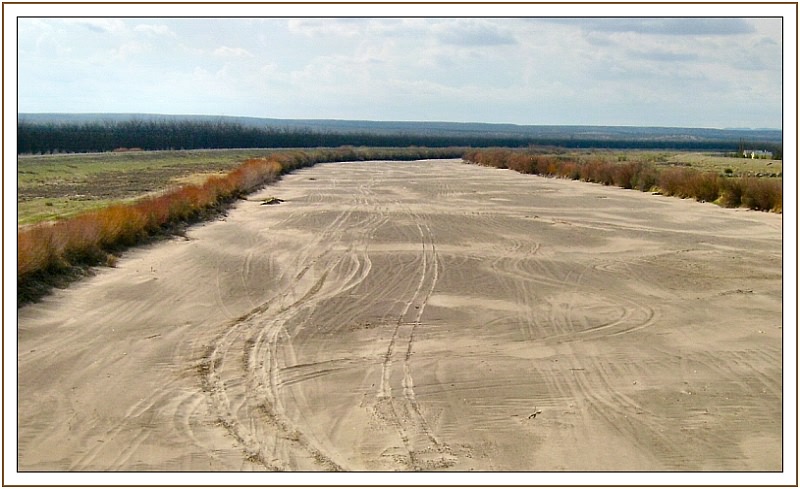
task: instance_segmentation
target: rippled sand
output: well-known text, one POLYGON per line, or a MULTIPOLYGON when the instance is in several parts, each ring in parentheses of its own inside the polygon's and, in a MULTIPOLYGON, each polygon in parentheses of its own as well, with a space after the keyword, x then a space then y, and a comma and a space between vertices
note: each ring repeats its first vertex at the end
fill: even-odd
POLYGON ((773 471, 782 469, 782 323, 781 216, 713 206, 585 183, 541 178, 447 161, 326 163, 294 173, 237 205, 225 219, 194 227, 186 237, 128 251, 117 265, 19 311, 18 463, 21 471, 329 471, 773 471), (260 205, 269 195, 285 200, 277 205, 260 205))

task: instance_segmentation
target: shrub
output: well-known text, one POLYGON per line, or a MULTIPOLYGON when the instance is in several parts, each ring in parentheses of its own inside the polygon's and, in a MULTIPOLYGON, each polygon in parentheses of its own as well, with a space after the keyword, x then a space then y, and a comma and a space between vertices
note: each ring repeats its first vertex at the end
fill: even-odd
POLYGON ((742 197, 744 193, 745 183, 743 179, 739 178, 727 178, 722 181, 721 196, 719 202, 722 206, 730 208, 740 207, 742 204, 742 197))
POLYGON ((512 153, 511 150, 492 148, 491 149, 479 150, 465 153, 464 157, 470 161, 483 166, 488 166, 501 169, 507 169, 509 157, 512 153))
POLYGON ((688 186, 687 194, 701 202, 714 202, 719 198, 720 192, 720 187, 718 174, 714 172, 693 172, 686 183, 688 186))
POLYGON ((720 204, 726 207, 738 207, 743 206, 753 210, 782 212, 782 186, 780 181, 752 177, 723 179, 722 186, 720 204))
POLYGON ((633 180, 636 173, 636 167, 635 163, 625 163, 623 164, 617 164, 612 166, 611 173, 612 180, 614 185, 622 188, 629 189, 633 188, 633 180))
POLYGON ((59 253, 56 244, 54 241, 55 235, 48 229, 44 225, 40 225, 25 232, 18 235, 17 246, 17 264, 19 276, 27 276, 39 271, 45 270, 51 268, 57 261, 59 253))
POLYGON ((631 188, 646 192, 651 190, 658 185, 659 172, 652 164, 640 162, 635 164, 635 171, 631 181, 631 188))
POLYGON ((742 204, 752 210, 771 211, 782 212, 782 187, 781 182, 766 179, 751 177, 743 178, 742 204))
POLYGON ((562 164, 559 169, 559 177, 566 178, 576 180, 580 179, 580 167, 577 163, 572 161, 569 161, 562 164))
POLYGON ((657 185, 660 190, 664 195, 671 196, 676 196, 682 198, 690 197, 686 183, 691 177, 693 170, 682 168, 670 168, 662 171, 659 175, 657 185))
POLYGON ((537 156, 536 159, 536 170, 538 174, 553 176, 558 174, 559 162, 555 158, 547 156, 537 156))
POLYGON ((535 163, 532 156, 521 153, 511 153, 504 156, 504 165, 509 169, 525 174, 529 174, 534 173, 535 167, 535 163))
POLYGON ((594 159, 584 164, 581 168, 581 180, 589 182, 600 183, 604 185, 611 185, 614 181, 612 165, 598 159, 594 159))

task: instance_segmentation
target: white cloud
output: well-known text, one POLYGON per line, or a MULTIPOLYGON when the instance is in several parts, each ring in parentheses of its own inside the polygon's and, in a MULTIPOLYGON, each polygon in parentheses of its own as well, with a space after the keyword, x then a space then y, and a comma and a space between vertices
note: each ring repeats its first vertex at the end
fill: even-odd
POLYGON ((134 31, 144 33, 153 36, 163 36, 173 38, 177 38, 177 36, 168 26, 161 24, 156 25, 150 24, 140 24, 134 27, 134 31))
POLYGON ((252 53, 246 49, 238 47, 234 48, 226 46, 222 46, 217 48, 213 51, 213 55, 218 57, 231 58, 251 58, 255 56, 252 53))
POLYGON ((479 19, 458 19, 450 22, 442 23, 436 25, 433 30, 436 37, 439 41, 448 44, 471 47, 478 46, 503 46, 516 44, 515 36, 507 28, 497 23, 479 19))
POLYGON ((108 59, 111 61, 128 61, 132 58, 148 52, 151 50, 151 44, 133 41, 122 44, 118 47, 110 50, 108 59))
POLYGON ((582 19, 578 18, 564 19, 553 19, 549 21, 576 25, 586 32, 612 32, 619 33, 628 32, 646 35, 689 36, 732 36, 751 33, 756 29, 748 20, 739 18, 702 18, 683 17, 679 18, 602 18, 582 19))
POLYGON ((288 29, 290 33, 300 35, 311 37, 323 36, 330 37, 353 37, 363 32, 364 28, 364 22, 354 19, 325 19, 301 18, 288 20, 288 29))
POLYGON ((108 18, 68 18, 61 21, 65 24, 79 26, 96 33, 119 34, 127 33, 128 29, 127 24, 122 19, 108 18))

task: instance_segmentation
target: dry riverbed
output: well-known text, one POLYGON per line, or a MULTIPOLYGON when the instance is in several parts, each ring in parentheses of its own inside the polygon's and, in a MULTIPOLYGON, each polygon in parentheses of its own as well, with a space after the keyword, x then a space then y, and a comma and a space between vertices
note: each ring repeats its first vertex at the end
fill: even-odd
POLYGON ((450 161, 323 163, 294 173, 239 204, 224 219, 191 228, 187 236, 130 251, 116 265, 18 311, 18 468, 22 471, 473 471, 782 471, 782 215, 738 210, 578 182, 540 178, 450 161), (272 195, 284 201, 261 205, 272 195))

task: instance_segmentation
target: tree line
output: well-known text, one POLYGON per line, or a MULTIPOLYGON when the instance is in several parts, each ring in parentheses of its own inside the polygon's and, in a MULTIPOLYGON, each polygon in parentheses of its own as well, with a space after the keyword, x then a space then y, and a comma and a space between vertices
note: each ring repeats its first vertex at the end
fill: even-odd
POLYGON ((18 123, 18 154, 33 154, 105 152, 128 148, 147 150, 225 149, 236 148, 307 148, 348 146, 389 147, 423 146, 433 148, 454 147, 498 147, 523 148, 533 145, 540 145, 573 148, 645 149, 660 149, 734 151, 738 150, 736 142, 706 140, 680 141, 576 138, 572 137, 533 137, 521 135, 456 135, 422 131, 418 133, 406 132, 389 133, 381 132, 333 132, 299 128, 257 127, 226 121, 129 120, 74 123, 38 123, 22 121, 18 123))

